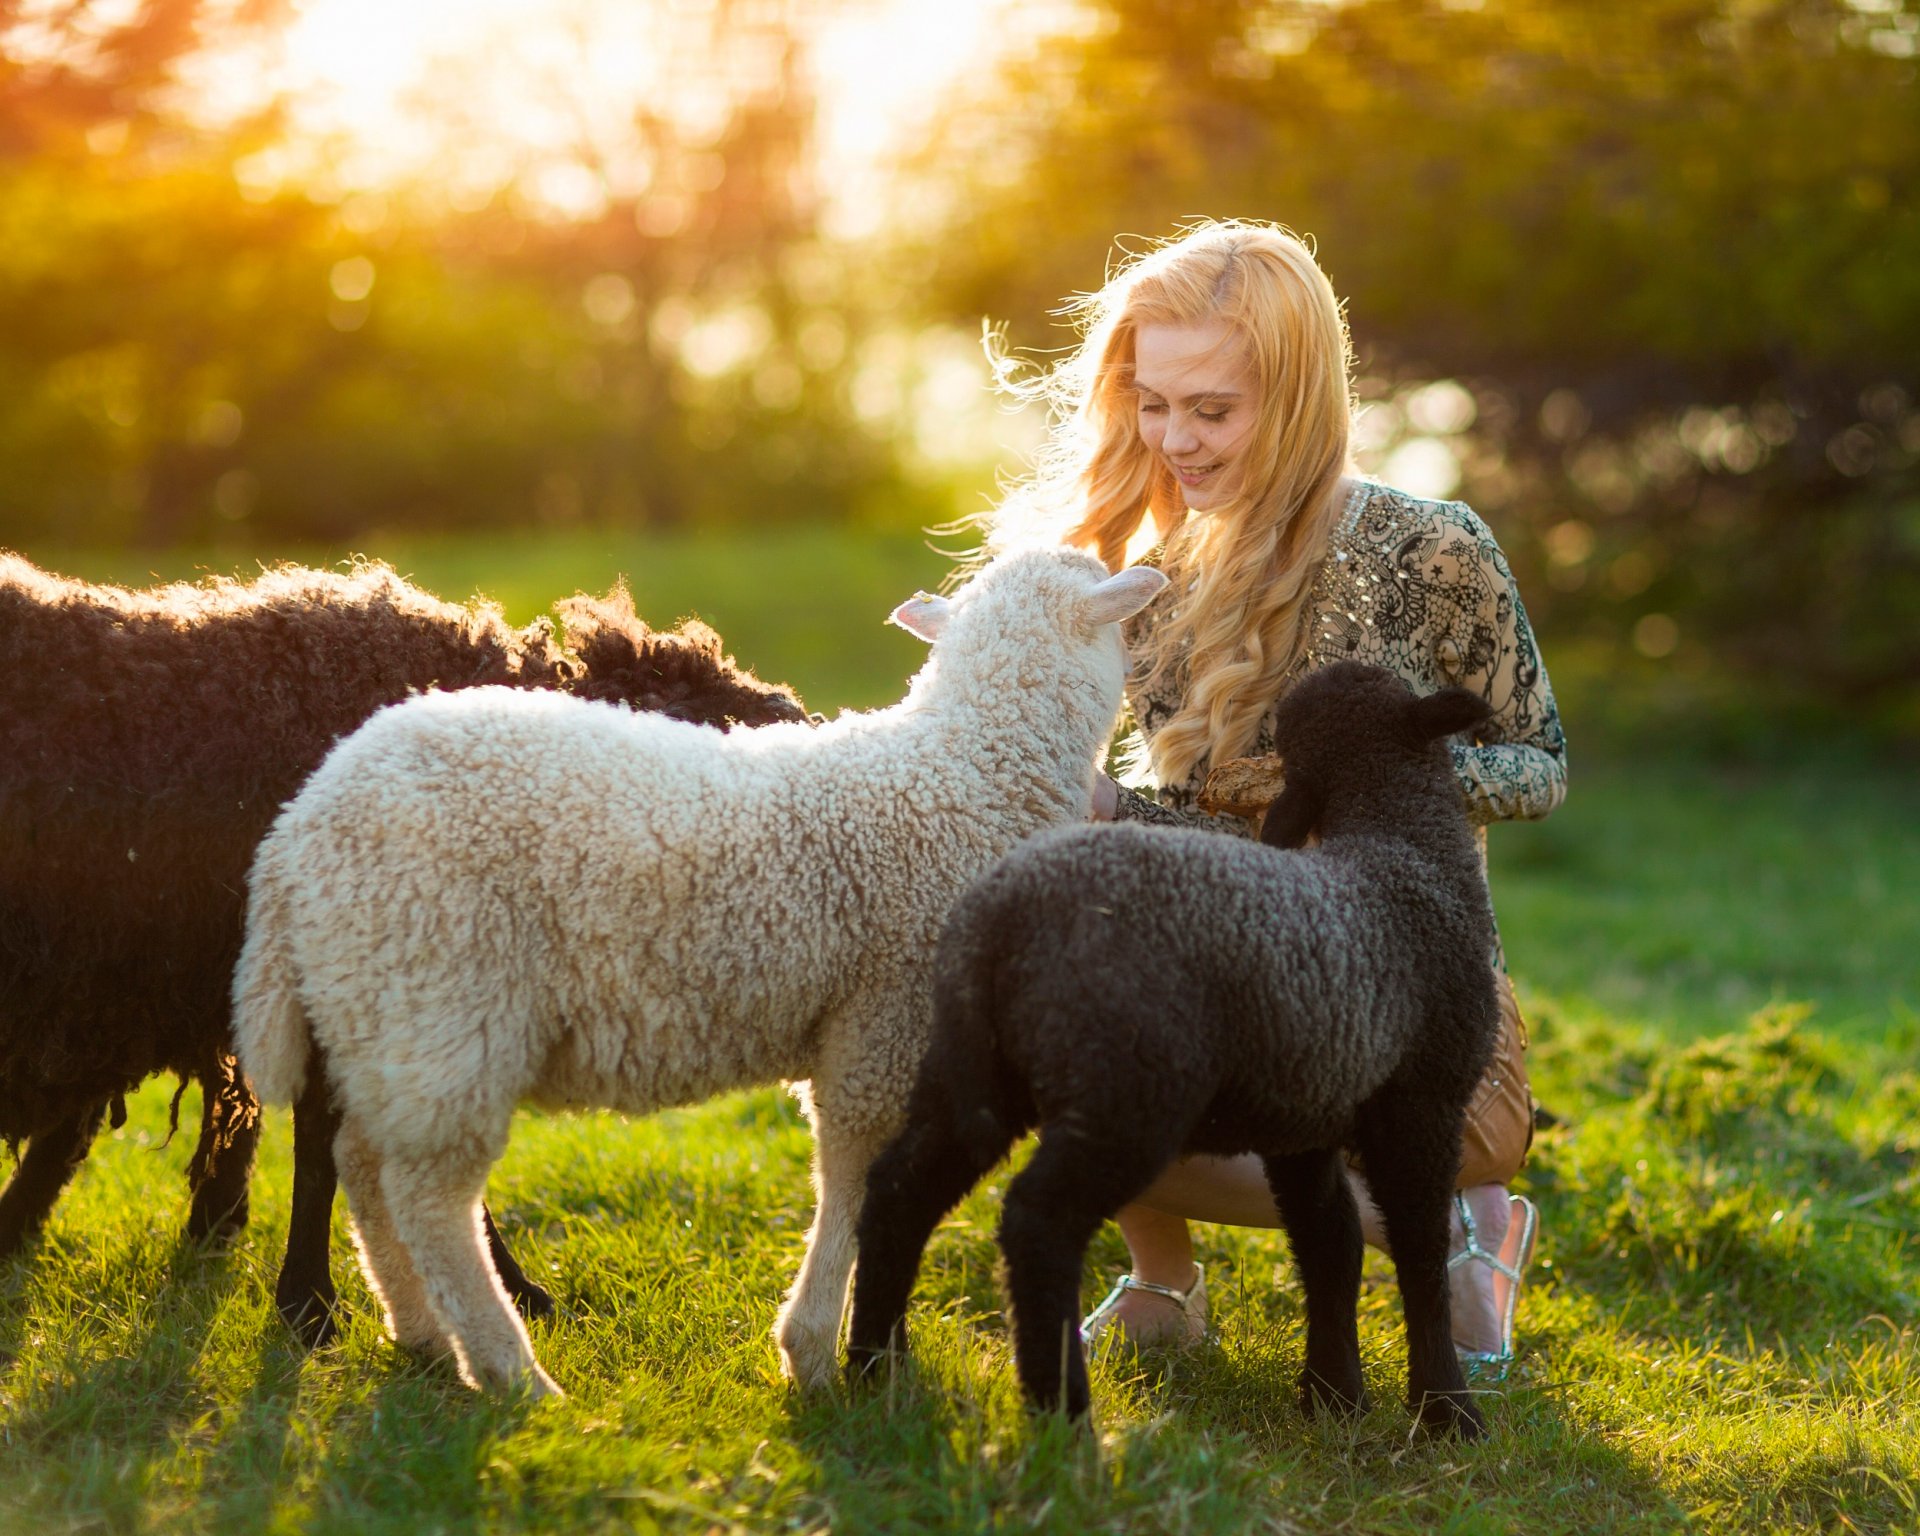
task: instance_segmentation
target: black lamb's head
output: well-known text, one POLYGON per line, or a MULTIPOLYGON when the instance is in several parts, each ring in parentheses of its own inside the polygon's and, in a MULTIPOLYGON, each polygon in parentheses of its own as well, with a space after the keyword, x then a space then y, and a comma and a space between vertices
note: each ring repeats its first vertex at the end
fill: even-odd
POLYGON ((1286 788, 1267 813, 1261 839, 1274 846, 1295 847, 1320 826, 1331 804, 1368 805, 1387 812, 1430 795, 1457 795, 1445 739, 1483 723, 1493 712, 1485 700, 1465 688, 1449 687, 1422 697, 1386 668, 1349 660, 1308 673, 1284 695, 1275 713, 1275 749, 1285 765, 1286 788))

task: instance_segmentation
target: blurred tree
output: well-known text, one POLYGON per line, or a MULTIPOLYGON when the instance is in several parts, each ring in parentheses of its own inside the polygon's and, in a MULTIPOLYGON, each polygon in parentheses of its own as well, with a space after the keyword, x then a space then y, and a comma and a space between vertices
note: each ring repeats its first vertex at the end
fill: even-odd
POLYGON ((122 0, 0 0, 0 157, 71 148, 74 139, 104 125, 122 125, 154 114, 165 91, 174 84, 177 64, 204 44, 206 31, 259 27, 283 19, 291 0, 137 0, 131 7, 122 0))
POLYGON ((901 486, 891 451, 852 416, 842 276, 820 239, 809 174, 813 110, 791 14, 809 0, 737 0, 661 10, 686 100, 650 104, 610 137, 583 130, 562 168, 601 188, 594 213, 567 217, 541 201, 535 183, 550 163, 461 211, 432 190, 353 195, 281 185, 255 174, 283 131, 272 110, 223 132, 194 126, 177 115, 175 71, 207 27, 259 19, 267 7, 147 0, 137 9, 83 2, 0 15, 0 541, 274 542, 352 538, 379 528, 588 521, 841 518, 887 504, 911 524, 927 514, 901 486), (610 169, 615 157, 645 165, 638 191, 610 169))
POLYGON ((1474 500, 1493 513, 1559 628, 1633 633, 1649 655, 1687 649, 1823 692, 1846 707, 1920 715, 1920 35, 1912 0, 1266 0, 1085 0, 1069 26, 1026 51, 949 114, 916 173, 949 189, 946 208, 907 252, 947 316, 1010 318, 1017 343, 1058 346, 1039 321, 1063 294, 1092 285, 1119 230, 1161 235, 1198 213, 1274 218, 1310 235, 1351 312, 1369 392, 1396 406, 1417 383, 1455 377, 1472 387, 1474 429, 1452 441, 1474 500))

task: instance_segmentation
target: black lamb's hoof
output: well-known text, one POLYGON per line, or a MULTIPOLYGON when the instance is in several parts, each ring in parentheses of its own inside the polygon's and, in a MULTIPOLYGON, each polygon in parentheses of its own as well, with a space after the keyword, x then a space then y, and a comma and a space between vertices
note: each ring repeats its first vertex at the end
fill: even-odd
POLYGON ((1345 1417, 1361 1416, 1370 1409, 1371 1403, 1356 1371, 1348 1381, 1336 1381, 1310 1369, 1303 1370, 1299 1379, 1299 1400, 1302 1412, 1309 1417, 1328 1411, 1345 1417))
POLYGON ((552 1318, 558 1309, 549 1291, 527 1280, 521 1287, 515 1289, 511 1299, 522 1317, 530 1321, 552 1318))
POLYGON ((281 1300, 276 1305, 284 1322, 301 1346, 311 1352, 334 1342, 340 1335, 336 1298, 308 1293, 296 1300, 281 1300))
POLYGON ((250 1214, 250 1199, 244 1194, 235 1202, 220 1209, 196 1199, 191 1206, 186 1226, 186 1236, 194 1242, 221 1245, 229 1244, 239 1236, 247 1225, 250 1214))
POLYGON ((849 1384, 856 1385, 879 1380, 884 1365, 904 1361, 908 1353, 906 1324, 902 1320, 889 1332, 886 1342, 878 1345, 849 1338, 845 1376, 849 1384))
POLYGON ((1075 1429, 1085 1430, 1091 1427, 1091 1395, 1088 1386, 1071 1386, 1062 1393, 1049 1393, 1045 1398, 1028 1393, 1029 1413, 1036 1418, 1057 1414, 1075 1429))
POLYGON ((1453 1435, 1464 1441, 1478 1440, 1485 1435, 1485 1420, 1468 1392, 1429 1392, 1418 1402, 1409 1402, 1409 1407, 1415 1414, 1422 1428, 1435 1435, 1453 1435))
POLYGON ((4 1211, 0 1211, 0 1263, 5 1263, 26 1249, 39 1236, 44 1224, 41 1219, 27 1220, 15 1217, 4 1211))

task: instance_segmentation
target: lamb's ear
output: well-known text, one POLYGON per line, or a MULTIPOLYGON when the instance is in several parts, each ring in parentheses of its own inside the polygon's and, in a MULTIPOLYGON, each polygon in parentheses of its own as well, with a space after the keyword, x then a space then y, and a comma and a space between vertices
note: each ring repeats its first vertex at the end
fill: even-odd
POLYGON ((1478 725, 1491 716, 1493 709, 1483 698, 1467 689, 1455 685, 1414 701, 1408 706, 1408 730, 1412 738, 1419 743, 1454 734, 1478 725))
POLYGON ((1148 605, 1168 585, 1168 577, 1151 566, 1135 566, 1124 570, 1097 585, 1084 600, 1082 617, 1090 626, 1125 620, 1148 605))
POLYGON ((889 617, 889 621, 930 644, 936 639, 946 626, 951 615, 952 605, 948 599, 921 591, 897 607, 889 617))
POLYGON ((1285 849, 1300 848, 1318 827, 1325 810, 1324 794, 1300 773, 1289 778, 1280 794, 1267 809, 1260 831, 1260 840, 1268 846, 1285 849))

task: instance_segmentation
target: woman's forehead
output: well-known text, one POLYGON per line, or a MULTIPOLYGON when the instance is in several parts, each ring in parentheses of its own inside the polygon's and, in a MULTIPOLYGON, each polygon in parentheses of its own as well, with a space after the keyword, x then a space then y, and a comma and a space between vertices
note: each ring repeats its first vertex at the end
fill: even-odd
POLYGON ((1134 340, 1134 379, 1137 387, 1173 400, 1202 395, 1250 394, 1257 388, 1243 336, 1228 321, 1216 319, 1193 324, 1143 323, 1137 327, 1134 340))

